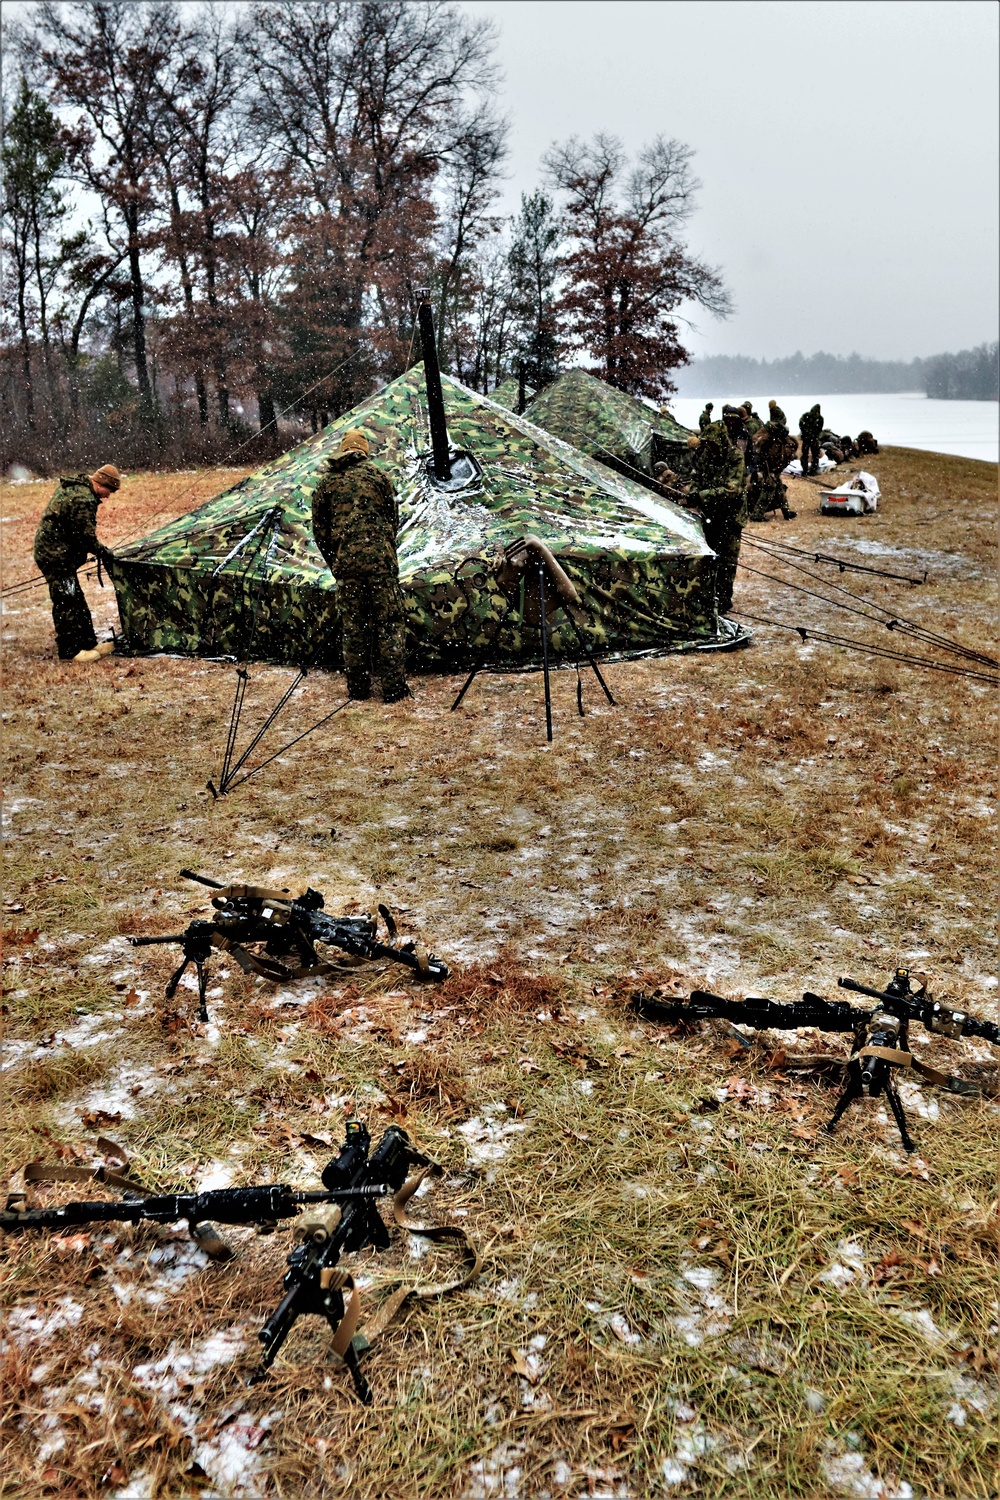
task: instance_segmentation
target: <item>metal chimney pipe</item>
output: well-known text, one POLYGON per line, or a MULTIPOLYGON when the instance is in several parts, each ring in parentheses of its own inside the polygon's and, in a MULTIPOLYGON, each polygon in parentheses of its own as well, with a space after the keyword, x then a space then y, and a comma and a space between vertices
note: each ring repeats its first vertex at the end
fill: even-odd
POLYGON ((432 470, 437 480, 446 481, 451 478, 448 437, 440 373, 436 347, 431 304, 428 299, 421 299, 418 309, 418 319, 421 337, 432 448, 432 470))
POLYGON ((523 414, 526 406, 526 391, 525 364, 523 358, 518 361, 518 383, 517 414, 523 414))

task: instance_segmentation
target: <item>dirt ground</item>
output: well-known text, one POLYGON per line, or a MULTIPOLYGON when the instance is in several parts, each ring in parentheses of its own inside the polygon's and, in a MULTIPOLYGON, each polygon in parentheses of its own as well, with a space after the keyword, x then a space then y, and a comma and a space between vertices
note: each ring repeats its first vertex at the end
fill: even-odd
MULTIPOLYGON (((555 675, 555 743, 547 748, 538 676, 482 676, 453 715, 454 678, 417 678, 412 703, 354 705, 227 799, 212 801, 234 687, 233 668, 197 660, 108 658, 87 668, 55 660, 45 590, 30 590, 4 602, 4 1163, 10 1175, 31 1159, 97 1164, 122 1147, 138 1177, 162 1190, 274 1181, 312 1186, 355 1111, 378 1133, 395 1121, 445 1167, 418 1214, 466 1228, 486 1257, 476 1286, 437 1301, 411 1302, 364 1361, 376 1404, 361 1407, 318 1319, 301 1321, 265 1384, 246 1390, 259 1325, 277 1303, 290 1235, 234 1231, 235 1259, 211 1263, 177 1225, 8 1239, 3 1248, 3 1496, 315 1496, 537 1500, 547 1496, 984 1497, 997 1494, 997 1103, 901 1083, 918 1153, 905 1156, 881 1099, 856 1103, 828 1136, 838 1076, 789 1070, 796 1051, 846 1053, 848 1038, 772 1032, 745 1049, 721 1023, 670 1030, 637 1020, 628 1003, 636 989, 798 999, 804 989, 835 996, 840 974, 878 985, 898 963, 928 972, 935 997, 995 1022, 995 691, 988 683, 888 661, 759 625, 750 649, 609 665, 615 708, 586 680, 581 720, 573 672, 555 675), (452 966, 444 986, 416 987, 402 968, 347 968, 325 980, 277 986, 212 961, 209 1025, 197 1025, 191 988, 163 999, 175 949, 130 947, 127 935, 168 933, 207 911, 206 893, 178 878, 183 865, 220 878, 323 890, 332 913, 391 906, 401 926, 452 966)), ((958 660, 787 588, 839 586, 994 655, 996 466, 892 448, 868 463, 884 490, 878 514, 837 523, 819 515, 816 483, 792 482, 796 520, 748 527, 736 608, 946 662, 958 660), (778 541, 928 580, 919 586, 809 563, 818 585, 758 549, 778 541)), ((111 545, 212 496, 239 474, 130 475, 99 524, 111 545)), ((369 1313, 396 1277, 440 1281, 456 1257, 397 1231, 391 1253, 360 1256, 369 1313)), ((31 576, 31 538, 51 483, 2 488, 3 582, 31 576)), ((997 1093, 998 1049, 914 1033, 918 1054, 997 1093)), ((313 673, 282 719, 288 739, 342 699, 343 679, 313 673)), ((250 720, 276 699, 290 673, 252 669, 250 720)), ((113 591, 86 584, 101 635, 116 623, 113 591)))

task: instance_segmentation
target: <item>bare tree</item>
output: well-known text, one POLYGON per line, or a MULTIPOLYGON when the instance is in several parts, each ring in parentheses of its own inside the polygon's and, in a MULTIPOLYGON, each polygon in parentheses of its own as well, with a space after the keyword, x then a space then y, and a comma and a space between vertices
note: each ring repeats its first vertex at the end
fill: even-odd
POLYGON ((154 209, 152 184, 160 143, 156 128, 159 111, 158 76, 167 66, 177 44, 178 26, 174 5, 167 3, 137 6, 124 0, 82 0, 64 7, 47 0, 39 7, 32 48, 52 83, 56 101, 71 108, 76 118, 68 137, 71 162, 81 178, 120 217, 125 233, 131 297, 132 350, 141 404, 147 416, 155 409, 146 346, 148 292, 143 265, 147 226, 154 209))

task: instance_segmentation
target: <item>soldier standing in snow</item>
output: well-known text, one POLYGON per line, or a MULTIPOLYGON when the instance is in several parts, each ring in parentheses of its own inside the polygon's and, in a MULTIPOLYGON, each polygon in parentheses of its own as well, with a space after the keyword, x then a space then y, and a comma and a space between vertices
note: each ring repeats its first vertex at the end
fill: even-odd
POLYGON ((819 473, 820 439, 824 424, 819 404, 815 404, 811 409, 800 417, 799 427, 801 440, 801 461, 803 475, 815 475, 819 473))
POLYGON ((113 642, 98 644, 90 612, 76 572, 92 555, 101 563, 113 555, 96 538, 96 518, 99 505, 120 487, 121 477, 117 468, 108 463, 89 476, 82 474, 62 478, 47 506, 37 529, 34 542, 34 561, 48 583, 59 659, 81 662, 95 661, 114 650, 113 642))
POLYGON ((339 450, 331 459, 312 497, 312 521, 314 540, 337 581, 343 629, 343 654, 349 698, 362 700, 370 698, 372 664, 381 684, 383 702, 393 703, 410 696, 405 671, 405 621, 396 550, 399 514, 395 490, 390 478, 370 460, 368 439, 357 427, 343 433, 339 450))
POLYGON ((712 422, 699 436, 689 439, 688 488, 688 505, 702 517, 705 538, 717 557, 716 571, 717 611, 724 615, 731 608, 743 526, 747 519, 743 457, 731 441, 723 422, 712 422))

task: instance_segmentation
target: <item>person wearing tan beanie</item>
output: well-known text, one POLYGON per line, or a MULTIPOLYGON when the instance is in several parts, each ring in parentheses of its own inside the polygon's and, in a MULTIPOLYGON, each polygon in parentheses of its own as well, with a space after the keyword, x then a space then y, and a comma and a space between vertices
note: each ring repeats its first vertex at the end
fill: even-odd
POLYGON ((91 615, 76 572, 93 555, 99 562, 110 560, 113 554, 99 542, 96 532, 97 511, 101 503, 121 487, 121 474, 115 466, 106 463, 89 476, 83 473, 61 479, 39 523, 34 542, 34 560, 49 586, 58 655, 60 659, 87 662, 97 660, 113 651, 113 642, 98 644, 91 615))

